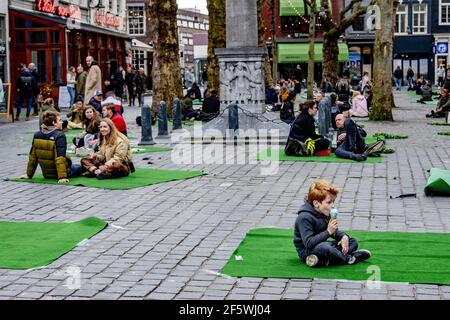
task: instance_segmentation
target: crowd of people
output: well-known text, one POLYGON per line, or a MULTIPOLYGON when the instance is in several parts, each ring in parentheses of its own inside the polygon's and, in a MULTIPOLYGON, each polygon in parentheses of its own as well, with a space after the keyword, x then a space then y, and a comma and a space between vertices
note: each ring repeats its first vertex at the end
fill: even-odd
MULTIPOLYGON (((128 66, 125 71, 114 58, 108 61, 108 73, 104 78, 99 65, 91 55, 86 58, 87 72, 81 64, 76 69, 73 65, 68 68, 66 76, 66 85, 69 98, 69 106, 73 106, 76 101, 82 100, 85 105, 89 104, 95 106, 97 111, 101 112, 100 100, 95 98, 98 92, 105 88, 105 92, 113 92, 116 98, 122 103, 126 96, 129 106, 135 106, 137 96, 137 106, 143 106, 144 102, 144 96, 146 89, 147 77, 143 68, 136 69, 132 66, 128 66)), ((43 103, 38 85, 39 81, 39 75, 34 62, 27 65, 22 64, 19 76, 16 81, 16 85, 18 93, 15 105, 16 111, 15 121, 19 121, 22 108, 25 103, 26 108, 26 113, 25 120, 28 121, 31 115, 36 116, 38 115, 39 108, 43 103), (34 112, 31 114, 32 108, 34 112)))

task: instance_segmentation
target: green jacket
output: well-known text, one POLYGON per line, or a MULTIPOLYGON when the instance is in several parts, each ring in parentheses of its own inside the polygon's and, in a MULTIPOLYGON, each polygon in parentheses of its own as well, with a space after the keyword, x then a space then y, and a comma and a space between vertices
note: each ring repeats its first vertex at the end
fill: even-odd
POLYGON ((43 175, 47 179, 62 179, 67 178, 70 172, 71 162, 70 158, 66 156, 67 143, 65 135, 62 131, 55 130, 47 134, 40 131, 34 134, 31 150, 30 151, 27 169, 27 175, 32 178, 36 170, 38 164, 40 165, 43 175))
POLYGON ((85 93, 85 88, 87 75, 88 75, 86 71, 83 71, 82 73, 78 75, 78 77, 76 85, 76 94, 79 95, 84 95, 85 93))

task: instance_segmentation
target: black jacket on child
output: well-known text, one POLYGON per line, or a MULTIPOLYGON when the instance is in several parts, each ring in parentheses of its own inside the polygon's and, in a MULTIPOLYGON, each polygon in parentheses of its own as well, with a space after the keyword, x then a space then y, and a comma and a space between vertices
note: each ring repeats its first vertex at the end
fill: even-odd
POLYGON ((293 243, 297 250, 299 257, 307 255, 311 251, 320 243, 326 241, 330 237, 338 241, 346 234, 338 229, 334 235, 330 235, 327 229, 329 221, 329 217, 326 216, 317 211, 308 201, 300 208, 295 222, 294 231, 294 238, 293 243))

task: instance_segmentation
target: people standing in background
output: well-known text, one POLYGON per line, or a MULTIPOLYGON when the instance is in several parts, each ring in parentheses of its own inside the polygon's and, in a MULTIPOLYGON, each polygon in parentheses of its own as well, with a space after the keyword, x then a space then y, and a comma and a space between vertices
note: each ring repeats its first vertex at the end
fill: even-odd
POLYGON ((411 64, 408 68, 407 73, 408 89, 408 91, 410 91, 414 90, 413 86, 413 82, 414 72, 411 66, 411 64))
POLYGON ((438 72, 437 70, 438 82, 438 86, 441 87, 443 85, 445 76, 445 69, 443 64, 442 63, 439 67, 438 72))
POLYGON ((144 68, 139 68, 139 70, 136 74, 135 80, 136 88, 136 94, 138 98, 138 103, 141 108, 144 104, 144 97, 146 89, 146 85, 147 77, 145 74, 144 68))
POLYGON ((77 77, 76 90, 76 95, 77 97, 81 96, 84 99, 86 83, 87 73, 83 68, 81 64, 77 67, 78 79, 77 77))
POLYGON ((106 91, 114 91, 115 96, 119 99, 122 100, 123 92, 124 81, 122 73, 118 65, 117 60, 113 59, 112 58, 109 62, 109 73, 108 80, 105 81, 106 91))
POLYGON ((396 85, 396 91, 401 91, 401 89, 403 78, 403 71, 400 67, 400 65, 399 64, 394 72, 394 76, 396 85))
POLYGON ((70 101, 69 106, 72 107, 74 103, 75 97, 75 86, 77 82, 76 80, 75 67, 72 66, 68 68, 67 75, 66 74, 67 89, 70 97, 70 101))
POLYGON ((128 102, 130 107, 135 105, 136 90, 135 86, 136 86, 135 82, 136 74, 132 66, 127 66, 127 71, 125 77, 125 83, 127 88, 128 96, 128 102))
POLYGON ((86 105, 90 100, 95 94, 98 91, 102 91, 102 75, 101 70, 98 64, 91 55, 86 58, 86 63, 89 68, 88 76, 86 80, 85 95, 84 100, 86 105))
POLYGON ((31 73, 27 68, 23 68, 19 77, 16 82, 16 86, 19 94, 19 97, 16 103, 16 108, 17 108, 15 121, 19 121, 20 114, 21 112, 22 104, 25 99, 26 103, 26 108, 27 108, 25 121, 29 120, 31 110, 34 97, 38 89, 37 84, 34 78, 31 73))
MULTIPOLYGON (((37 86, 39 82, 39 76, 37 70, 37 69, 34 63, 29 63, 28 68, 30 70, 31 74, 35 80, 36 84, 37 86)), ((33 98, 33 103, 32 101, 33 109, 33 116, 37 116, 39 111, 38 108, 37 97, 39 94, 39 89, 34 93, 33 98)))

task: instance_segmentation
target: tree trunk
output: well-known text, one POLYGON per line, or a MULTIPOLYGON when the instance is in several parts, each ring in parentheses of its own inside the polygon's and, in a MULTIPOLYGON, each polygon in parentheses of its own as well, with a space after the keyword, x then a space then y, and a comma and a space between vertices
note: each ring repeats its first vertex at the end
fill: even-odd
MULTIPOLYGON (((265 29, 266 29, 264 17, 262 13, 262 8, 264 4, 265 4, 267 0, 257 0, 258 23, 258 46, 267 49, 265 38, 265 29)), ((267 56, 266 54, 264 63, 265 81, 265 85, 271 84, 272 82, 272 75, 271 64, 268 54, 267 56)))
POLYGON ((220 96, 219 62, 214 50, 217 48, 226 48, 226 0, 207 0, 207 6, 209 17, 208 44, 207 70, 208 80, 208 90, 216 89, 219 92, 218 96, 220 96))
POLYGON ((338 80, 339 76, 338 74, 339 70, 339 64, 338 60, 339 52, 338 44, 339 34, 330 32, 324 33, 323 49, 322 82, 327 79, 335 86, 338 80))
POLYGON ((276 83, 278 79, 278 70, 277 49, 276 36, 275 15, 275 0, 269 0, 270 2, 271 18, 271 23, 272 45, 272 75, 273 85, 276 85, 276 83))
POLYGON ((370 120, 393 120, 392 109, 394 105, 392 90, 392 68, 393 46, 393 40, 395 21, 395 13, 394 0, 378 0, 377 3, 382 13, 381 20, 381 24, 383 27, 375 33, 374 55, 373 94, 372 109, 370 115, 370 120))
POLYGON ((308 59, 309 57, 308 64, 307 89, 307 100, 313 99, 314 72, 314 65, 315 61, 314 60, 315 52, 314 48, 315 42, 315 34, 316 12, 316 0, 311 0, 311 7, 310 18, 309 31, 308 44, 309 42, 308 59))
POLYGON ((152 111, 157 112, 160 101, 166 101, 169 116, 171 113, 173 100, 176 98, 182 98, 183 93, 180 74, 179 51, 177 28, 177 5, 176 0, 168 0, 164 1, 150 0, 149 5, 148 14, 152 22, 150 31, 152 35, 154 46, 152 75, 153 81, 153 94, 152 111))

